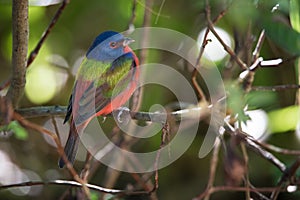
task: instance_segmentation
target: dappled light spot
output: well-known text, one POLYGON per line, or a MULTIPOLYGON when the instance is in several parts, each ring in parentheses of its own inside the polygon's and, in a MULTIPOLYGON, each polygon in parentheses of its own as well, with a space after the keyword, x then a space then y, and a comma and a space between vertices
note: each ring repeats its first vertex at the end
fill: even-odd
MULTIPOLYGON (((219 61, 223 59, 227 54, 227 53, 224 49, 224 48, 218 40, 213 34, 214 33, 209 32, 207 38, 209 41, 205 47, 205 50, 203 56, 205 58, 214 61, 219 61)), ((215 26, 215 30, 225 43, 228 46, 232 48, 233 46, 231 38, 229 34, 224 30, 220 28, 216 27, 215 26)), ((206 29, 203 29, 199 34, 197 40, 199 46, 203 45, 202 44, 206 29)))
POLYGON ((55 96, 57 85, 54 71, 48 66, 46 65, 41 65, 39 66, 35 66, 31 68, 30 69, 27 74, 27 82, 25 88, 25 93, 27 97, 32 103, 37 104, 42 104, 46 103, 52 99, 55 96))

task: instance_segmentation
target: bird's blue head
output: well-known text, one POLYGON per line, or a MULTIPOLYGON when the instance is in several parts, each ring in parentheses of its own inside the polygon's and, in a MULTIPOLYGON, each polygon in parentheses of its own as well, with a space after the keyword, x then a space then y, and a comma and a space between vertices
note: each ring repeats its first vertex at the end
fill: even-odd
POLYGON ((86 54, 86 58, 101 61, 113 61, 124 54, 124 48, 129 44, 135 40, 125 37, 121 34, 114 31, 105 31, 96 37, 96 38, 87 52, 86 54))

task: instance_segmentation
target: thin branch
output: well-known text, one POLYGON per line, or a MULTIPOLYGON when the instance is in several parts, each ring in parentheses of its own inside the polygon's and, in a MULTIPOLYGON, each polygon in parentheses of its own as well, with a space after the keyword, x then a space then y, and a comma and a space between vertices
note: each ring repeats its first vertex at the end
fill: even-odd
POLYGON ((160 16, 161 16, 161 12, 166 0, 162 0, 162 2, 159 9, 158 13, 155 20, 155 24, 157 24, 160 16))
POLYGON ((25 119, 19 114, 15 112, 14 111, 13 118, 16 120, 23 126, 41 133, 49 135, 54 141, 55 142, 57 146, 57 150, 59 154, 63 159, 66 164, 66 166, 69 171, 75 180, 83 185, 83 189, 86 195, 89 196, 89 191, 87 187, 84 185, 86 184, 79 176, 75 170, 72 165, 67 158, 64 152, 63 148, 59 139, 57 135, 54 133, 44 128, 25 119))
MULTIPOLYGON (((263 192, 270 193, 279 188, 277 187, 270 187, 252 188, 241 187, 231 186, 216 186, 212 188, 204 193, 203 193, 198 197, 192 200, 198 200, 203 199, 206 195, 211 194, 218 192, 227 191, 225 192, 231 191, 240 192, 244 192, 248 190, 250 190, 252 192, 263 192)), ((285 191, 285 189, 280 189, 280 191, 285 191)))
MULTIPOLYGON (((199 70, 201 66, 200 63, 200 61, 203 55, 205 48, 205 47, 211 40, 207 38, 209 32, 209 28, 207 27, 203 38, 202 43, 199 54, 197 58, 195 66, 192 73, 192 82, 193 86, 197 92, 198 96, 200 101, 207 102, 206 98, 202 89, 198 83, 196 78, 199 70)), ((228 10, 223 10, 213 21, 214 25, 216 23, 224 16, 227 11, 228 10)))
POLYGON ((278 196, 282 188, 284 188, 286 183, 288 184, 293 176, 297 173, 296 172, 300 166, 300 157, 298 157, 291 167, 288 168, 282 175, 277 185, 278 186, 276 190, 273 191, 271 195, 271 199, 273 200, 277 199, 278 196))
MULTIPOLYGON (((29 29, 28 18, 28 0, 12 0, 12 28, 13 40, 12 63, 12 75, 11 84, 9 89, 7 93, 7 97, 11 100, 13 107, 14 108, 18 107, 18 104, 22 96, 23 96, 26 79, 25 77, 26 69, 26 59, 28 48, 29 29)), ((4 84, 7 85, 7 82, 4 84)))
MULTIPOLYGON (((151 9, 153 4, 153 0, 146 0, 145 4, 146 3, 144 12, 143 27, 149 27, 151 24, 151 9)), ((132 110, 135 111, 139 110, 140 106, 141 107, 143 96, 143 87, 139 87, 137 91, 137 92, 134 93, 133 98, 133 103, 132 110)), ((150 34, 148 29, 143 29, 141 44, 141 47, 146 47, 149 42, 149 34, 150 34)), ((145 64, 148 53, 148 49, 147 48, 143 48, 140 50, 139 57, 140 65, 141 65, 145 64)), ((144 77, 140 77, 141 80, 144 77)), ((143 74, 139 75, 142 76, 142 75, 143 74)))
POLYGON ((300 87, 300 85, 294 84, 289 84, 285 85, 281 85, 265 86, 254 86, 250 89, 253 91, 281 91, 289 89, 299 89, 300 87))
POLYGON ((201 66, 200 65, 200 61, 204 52, 205 47, 207 44, 209 40, 207 38, 209 31, 209 29, 207 28, 205 33, 203 39, 199 54, 196 61, 195 67, 192 73, 192 83, 195 89, 196 90, 200 101, 207 102, 206 98, 202 89, 198 83, 196 77, 197 79, 198 70, 199 70, 201 66))
POLYGON ((246 200, 250 200, 251 199, 250 192, 250 187, 251 183, 250 185, 249 172, 249 158, 247 152, 247 150, 244 143, 241 143, 242 154, 243 154, 245 165, 244 164, 245 168, 245 187, 248 189, 245 191, 246 195, 246 200))
POLYGON ((257 144, 253 141, 252 141, 253 139, 239 129, 236 129, 231 126, 228 122, 224 122, 227 124, 224 127, 228 133, 230 133, 232 136, 239 137, 239 140, 245 144, 248 148, 256 153, 273 164, 275 166, 282 172, 285 172, 286 168, 285 164, 283 163, 271 153, 263 149, 257 144))
POLYGON ((272 163, 275 166, 282 172, 284 172, 286 169, 286 167, 284 163, 283 163, 277 158, 274 155, 267 151, 261 148, 251 140, 247 137, 245 137, 244 140, 242 140, 246 145, 247 146, 253 151, 264 158, 265 159, 272 163))
POLYGON ((146 191, 149 191, 150 194, 152 190, 153 191, 154 186, 155 187, 150 180, 153 175, 153 173, 143 174, 145 175, 134 173, 132 173, 130 174, 137 183, 141 187, 146 191), (149 183, 151 184, 146 184, 149 183))
MULTIPOLYGON (((216 172, 218 161, 218 157, 221 144, 221 142, 219 138, 217 138, 214 147, 213 154, 211 159, 210 166, 209 178, 208 183, 206 189, 207 191, 211 189, 213 186, 215 178, 216 172)), ((210 196, 210 194, 207 194, 206 198, 205 196, 205 200, 209 200, 210 196)))
POLYGON ((91 164, 93 156, 91 155, 89 151, 87 151, 87 153, 84 167, 81 172, 80 175, 81 178, 86 182, 88 182, 88 179, 90 174, 91 164))
MULTIPOLYGON (((164 123, 165 120, 167 116, 171 116, 175 121, 178 121, 188 119, 192 119, 199 116, 199 112, 200 114, 201 119, 207 116, 210 112, 213 106, 214 105, 210 105, 208 106, 204 106, 202 107, 198 106, 186 109, 175 111, 169 113, 149 112, 135 112, 122 109, 118 109, 114 111, 115 116, 119 115, 119 113, 129 112, 128 114, 130 115, 132 119, 144 121, 149 121, 159 123, 164 123)), ((38 107, 24 108, 16 110, 16 112, 17 112, 25 118, 41 117, 58 116, 65 116, 67 107, 63 106, 45 106, 43 107, 38 107)), ((111 116, 113 114, 111 114, 107 116, 111 116)))
POLYGON ((134 29, 134 22, 136 18, 136 14, 137 0, 132 0, 132 14, 128 24, 128 28, 127 26, 129 32, 134 29))
POLYGON ((32 62, 33 62, 46 39, 54 26, 57 22, 62 13, 66 6, 70 1, 71 0, 63 0, 63 1, 51 21, 47 28, 42 35, 38 43, 32 52, 31 52, 27 62, 27 67, 29 67, 32 62))
MULTIPOLYGON (((80 183, 75 181, 63 180, 54 180, 52 181, 31 181, 14 184, 6 185, 0 185, 0 190, 12 188, 17 187, 24 187, 42 185, 62 185, 76 187, 82 187, 84 186, 80 183)), ((146 195, 150 193, 146 191, 131 191, 114 189, 110 189, 95 185, 86 183, 85 186, 90 189, 95 191, 112 194, 116 194, 133 195, 146 195)))
POLYGON ((262 47, 263 41, 264 43, 265 35, 265 30, 262 30, 258 39, 258 41, 254 50, 252 54, 253 56, 252 60, 254 60, 254 61, 258 59, 259 57, 260 51, 262 47))
MULTIPOLYGON (((19 83, 17 82, 15 83, 14 77, 12 79, 8 79, 1 84, 0 87, 0 91, 7 87, 11 84, 11 85, 16 84, 20 84, 24 88, 22 85, 23 82, 25 85, 25 74, 26 68, 28 68, 34 60, 38 54, 43 44, 54 26, 57 22, 62 13, 66 6, 70 1, 71 0, 64 0, 61 5, 58 9, 55 15, 50 23, 47 28, 42 35, 41 38, 38 43, 34 49, 30 54, 27 60, 21 62, 25 65, 21 75, 16 75, 18 74, 13 73, 15 77, 24 78, 24 81, 19 83)), ((22 24, 23 27, 28 26, 28 21, 28 17, 23 16, 23 17, 19 18, 25 21, 22 24), (26 19, 27 21, 25 24, 26 19)), ((13 50, 13 58, 14 56, 14 52, 20 56, 20 57, 24 54, 25 54, 23 59, 26 59, 28 48, 26 44, 26 53, 20 54, 13 50)), ((24 4, 25 3, 29 1, 27 0, 21 1, 19 0, 14 0, 20 4, 24 4)), ((17 43, 17 47, 22 48, 24 46, 22 41, 21 43, 21 41, 17 43)), ((28 35, 29 29, 27 29, 27 36, 21 37, 21 39, 26 39, 27 43, 28 41, 28 35)), ((14 11, 18 14, 22 14, 22 12, 18 11, 16 11, 18 10, 13 8, 13 12, 14 11)), ((21 29, 18 33, 22 33, 21 29)), ((20 93, 24 93, 21 90, 20 93)), ((10 87, 14 87, 16 86, 12 86, 10 87)), ((13 35, 15 35, 14 32, 13 35)), ((14 58, 13 61, 14 63, 14 58)))
POLYGON ((300 156, 300 150, 293 150, 281 148, 273 145, 261 142, 260 142, 257 140, 249 138, 250 139, 254 142, 259 145, 265 149, 267 149, 267 150, 282 154, 287 155, 296 155, 300 156))
POLYGON ((164 125, 162 129, 161 142, 160 146, 157 152, 155 161, 154 165, 155 173, 155 183, 154 187, 152 191, 154 191, 158 189, 159 183, 158 166, 162 148, 166 145, 168 138, 170 134, 170 126, 168 120, 164 125))
POLYGON ((17 112, 25 118, 41 117, 58 116, 62 116, 66 115, 67 109, 67 107, 65 106, 38 106, 36 107, 25 108, 17 109, 16 112, 17 112))
POLYGON ((210 14, 210 7, 208 3, 207 2, 206 11, 206 18, 209 30, 210 30, 221 44, 226 52, 232 57, 241 68, 242 69, 248 69, 247 65, 237 56, 234 52, 222 39, 215 30, 213 22, 211 21, 210 14))
POLYGON ((8 79, 4 81, 0 84, 0 91, 1 91, 6 88, 10 85, 10 81, 12 80, 8 79))

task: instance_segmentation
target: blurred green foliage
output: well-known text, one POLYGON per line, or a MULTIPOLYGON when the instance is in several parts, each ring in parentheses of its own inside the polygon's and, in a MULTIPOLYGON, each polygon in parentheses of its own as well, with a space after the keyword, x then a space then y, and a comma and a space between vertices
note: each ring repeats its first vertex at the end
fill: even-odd
MULTIPOLYGON (((80 1, 72 0, 65 10, 44 44, 37 58, 27 72, 27 90, 20 106, 25 107, 41 105, 66 105, 74 82, 74 72, 78 64, 78 59, 82 56, 93 40, 99 33, 108 30, 125 31, 132 14, 132 1, 118 0, 98 0, 80 1), (63 59, 58 62, 52 62, 48 59, 58 54, 63 59)), ((255 75, 254 85, 258 85, 295 84, 298 76, 293 57, 300 54, 299 13, 299 1, 295 0, 288 1, 284 0, 211 0, 211 14, 213 19, 226 8, 226 13, 217 25, 227 31, 235 41, 236 50, 244 49, 247 43, 246 36, 250 33, 251 43, 248 53, 252 53, 262 28, 266 30, 267 37, 262 47, 260 54, 265 59, 282 58, 285 62, 278 67, 268 68, 259 68, 255 75)), ((240 113, 245 105, 249 105, 249 109, 256 108, 263 109, 270 113, 271 131, 284 133, 270 136, 268 142, 277 144, 282 147, 299 149, 299 141, 295 136, 294 131, 298 122, 297 117, 299 109, 295 107, 283 109, 294 104, 296 95, 296 90, 287 90, 276 92, 251 92, 244 97, 241 90, 231 90, 232 97, 229 106, 240 113)), ((160 187, 158 191, 159 199, 191 199, 203 191, 207 182, 209 167, 209 157, 200 160, 197 155, 207 127, 206 123, 201 123, 196 140, 185 154, 174 163, 160 171, 160 187)), ((57 170, 57 160, 58 156, 55 148, 47 144, 41 135, 36 133, 28 134, 17 124, 11 124, 10 129, 14 130, 17 138, 27 139, 22 141, 4 138, 0 140, 0 149, 9 153, 12 162, 24 169, 30 169, 37 173, 43 179, 65 178, 69 176, 66 170, 57 170)), ((166 0, 159 14, 163 0, 154 0, 151 10, 152 16, 151 26, 168 28, 176 30, 196 39, 200 31, 206 26, 205 13, 205 1, 193 0, 166 0)), ((4 3, 0 2, 0 78, 1 82, 9 78, 11 71, 11 42, 12 38, 11 27, 11 6, 9 2, 4 3)), ((33 49, 60 5, 52 5, 43 7, 31 6, 29 12, 30 33, 29 46, 29 52, 33 49)), ((281 175, 276 168, 254 154, 250 154, 250 180, 260 186, 274 186, 281 175)), ((148 109, 154 103, 160 103, 164 105, 176 101, 175 96, 157 86, 147 87, 145 89, 145 97, 143 101, 143 110, 148 109)), ((183 64, 178 64, 178 59, 171 57, 167 52, 159 52, 151 50, 147 59, 152 62, 158 62, 173 66, 190 80, 191 73, 188 67, 183 64)), ((60 197, 66 188, 60 187, 45 186, 42 192, 35 196, 18 197, 7 191, 0 190, 0 196, 6 199, 54 199, 60 197)), ((142 27, 145 4, 144 0, 138 0, 134 26, 142 27)), ((241 70, 235 65, 227 74, 223 74, 225 81, 233 81, 237 79, 241 70)), ((214 194, 211 199, 243 199, 242 193, 226 194, 214 194)), ((91 179, 96 184, 104 184, 104 168, 91 179)), ((128 182, 135 182, 130 175, 125 175, 118 183, 117 187, 125 188, 128 182)), ((141 143, 140 148, 148 145, 155 149, 161 140, 158 136, 149 142, 141 143)), ((223 170, 221 161, 216 178, 216 184, 224 184, 223 170)), ((221 72, 228 70, 224 66, 230 61, 227 56, 225 60, 219 62, 217 67, 221 72)), ((299 199, 300 194, 282 194, 282 199, 299 199)), ((42 124, 48 119, 40 118, 33 121, 42 124)), ((249 55, 241 53, 241 57, 244 61, 249 55)), ((290 158, 282 157, 283 161, 292 162, 290 158)), ((92 199, 98 199, 98 194, 93 194, 92 199)))

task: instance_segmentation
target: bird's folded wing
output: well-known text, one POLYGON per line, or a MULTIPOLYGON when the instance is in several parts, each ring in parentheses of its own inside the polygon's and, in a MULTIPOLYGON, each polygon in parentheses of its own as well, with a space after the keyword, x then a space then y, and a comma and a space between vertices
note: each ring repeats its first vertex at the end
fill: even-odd
MULTIPOLYGON (((136 71, 135 70, 135 62, 132 53, 126 53, 114 61, 105 73, 99 74, 98 78, 94 80, 87 80, 81 76, 77 77, 77 82, 75 83, 68 107, 67 114, 65 120, 66 121, 69 119, 71 114, 73 115, 73 119, 76 125, 79 125, 98 113, 103 114, 109 114, 112 110, 119 107, 128 100, 131 95, 126 91, 129 91, 133 84, 136 71), (112 101, 117 98, 120 98, 121 100, 113 105, 110 105, 112 101), (107 107, 112 106, 112 108, 107 107), (121 99, 120 95, 122 95, 121 99)), ((97 65, 97 62, 94 62, 94 65, 97 65)))

